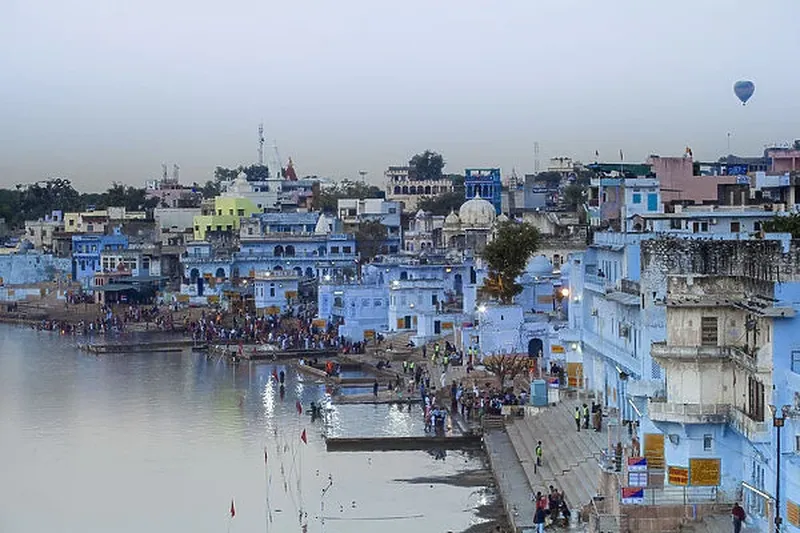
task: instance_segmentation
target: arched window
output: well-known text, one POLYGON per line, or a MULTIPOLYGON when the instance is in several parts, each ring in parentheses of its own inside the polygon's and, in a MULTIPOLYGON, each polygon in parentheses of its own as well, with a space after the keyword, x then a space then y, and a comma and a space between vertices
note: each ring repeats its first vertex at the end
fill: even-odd
POLYGON ((319 246, 317 250, 317 255, 321 257, 325 256, 326 254, 326 247, 324 246, 319 246))
POLYGON ((410 192, 409 191, 407 186, 403 186, 402 189, 402 194, 406 195, 410 192))
POLYGON ((273 255, 276 257, 282 257, 284 254, 284 250, 283 246, 279 245, 274 246, 273 255))
POLYGON ((425 186, 424 188, 425 194, 431 194, 431 186, 425 186))
POLYGON ((302 268, 300 267, 294 267, 294 269, 293 269, 298 276, 302 276, 303 275, 302 268))
POLYGON ((217 269, 215 273, 215 277, 219 279, 223 279, 226 277, 225 274, 225 270, 221 267, 217 269))
POLYGON ((408 274, 406 271, 402 271, 400 274, 400 280, 407 280, 408 278, 408 274))
POLYGON ((308 278, 313 278, 314 276, 314 272, 312 268, 311 267, 307 267, 305 271, 305 276, 308 278))
POLYGON ((415 186, 411 186, 409 190, 409 193, 412 195, 417 194, 417 187, 415 186))
POLYGON ((343 301, 342 297, 338 296, 334 298, 334 307, 343 307, 343 301))
POLYGON ((200 276, 199 271, 197 268, 193 268, 190 273, 190 283, 195 284, 200 276))
POLYGON ((295 255, 295 249, 293 245, 287 245, 285 248, 284 255, 287 257, 294 257, 295 255))
POLYGON ((401 194, 401 187, 399 186, 395 186, 394 189, 394 194, 398 195, 401 194))
POLYGON ((283 271, 283 267, 280 265, 276 265, 273 269, 273 271, 283 271))

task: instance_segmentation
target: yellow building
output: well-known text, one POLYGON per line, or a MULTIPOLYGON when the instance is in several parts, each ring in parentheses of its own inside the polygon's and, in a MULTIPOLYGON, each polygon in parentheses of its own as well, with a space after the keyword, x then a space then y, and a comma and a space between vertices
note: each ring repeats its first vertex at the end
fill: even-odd
POLYGON ((218 196, 214 200, 214 214, 200 215, 193 218, 195 240, 204 240, 207 232, 216 231, 231 231, 238 232, 241 218, 251 216, 259 211, 255 204, 250 200, 246 198, 235 198, 218 196))
POLYGON ((64 231, 68 233, 106 233, 109 225, 135 220, 146 220, 146 213, 143 211, 127 211, 125 207, 109 207, 106 209, 81 212, 64 213, 64 231))

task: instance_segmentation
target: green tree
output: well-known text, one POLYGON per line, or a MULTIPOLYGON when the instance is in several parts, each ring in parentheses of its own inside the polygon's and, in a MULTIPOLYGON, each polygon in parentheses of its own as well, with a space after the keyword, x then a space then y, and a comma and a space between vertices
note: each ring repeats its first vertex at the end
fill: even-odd
POLYGON ((775 233, 790 233, 793 239, 800 239, 800 214, 788 214, 790 215, 776 216, 768 221, 764 222, 763 226, 764 232, 775 233))
POLYGON ((367 264, 379 253, 388 236, 388 232, 386 226, 378 220, 367 220, 359 223, 355 236, 361 264, 367 264))
POLYGON ((445 162, 442 155, 430 150, 427 150, 422 153, 414 155, 409 162, 411 176, 416 179, 434 180, 442 178, 442 171, 446 163, 445 162))
POLYGON ((195 188, 201 193, 204 199, 208 199, 216 197, 220 194, 221 190, 220 181, 215 181, 209 180, 202 186, 195 184, 195 188))
POLYGON ((231 169, 219 166, 217 166, 214 173, 214 177, 216 181, 230 181, 236 179, 239 173, 242 169, 241 165, 235 169, 231 169))
POLYGON ((539 242, 539 232, 534 226, 528 223, 517 223, 509 221, 499 225, 495 237, 486 247, 482 255, 488 263, 489 271, 481 291, 505 304, 511 304, 514 296, 522 292, 522 287, 516 280, 524 271, 530 257, 538 248, 539 242))
POLYGON ((18 209, 22 221, 42 218, 54 210, 75 211, 82 207, 80 194, 72 186, 70 180, 58 177, 26 185, 17 185, 17 189, 20 193, 18 209))
POLYGON ((337 211, 338 199, 351 198, 356 198, 360 199, 371 198, 384 198, 385 194, 379 187, 367 184, 363 182, 347 180, 342 180, 335 187, 321 190, 319 195, 317 209, 324 212, 333 213, 337 211))
POLYGON ((423 198, 418 203, 419 208, 435 215, 441 215, 445 216, 452 211, 458 211, 461 205, 465 202, 466 196, 465 183, 465 179, 463 175, 455 174, 449 174, 445 176, 453 181, 453 191, 423 198))
POLYGON ((129 186, 116 182, 106 191, 104 201, 106 207, 125 207, 127 211, 141 211, 157 207, 158 199, 155 198, 147 199, 146 189, 129 186))
POLYGON ((579 206, 584 204, 586 195, 586 188, 576 183, 572 183, 564 188, 563 193, 563 200, 565 205, 572 210, 576 210, 579 206))

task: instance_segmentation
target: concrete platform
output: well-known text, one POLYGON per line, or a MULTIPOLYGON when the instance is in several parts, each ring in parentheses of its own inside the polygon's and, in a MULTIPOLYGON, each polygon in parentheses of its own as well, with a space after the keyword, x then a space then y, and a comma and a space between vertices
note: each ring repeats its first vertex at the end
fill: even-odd
POLYGON ((183 340, 159 341, 148 341, 128 343, 113 343, 91 344, 84 344, 78 345, 80 349, 96 354, 113 354, 130 353, 153 352, 179 352, 185 349, 205 346, 201 344, 197 344, 191 340, 185 339, 183 340))
POLYGON ((347 438, 326 438, 327 451, 333 452, 395 451, 442 449, 450 450, 463 449, 480 449, 482 445, 482 438, 477 435, 455 435, 442 437, 432 436, 400 437, 369 437, 347 438))

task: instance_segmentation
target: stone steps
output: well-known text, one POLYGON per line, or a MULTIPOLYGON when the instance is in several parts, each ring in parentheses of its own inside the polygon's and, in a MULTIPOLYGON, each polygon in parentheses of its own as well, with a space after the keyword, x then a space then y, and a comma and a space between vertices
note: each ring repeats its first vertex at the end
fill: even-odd
POLYGON ((607 435, 604 431, 599 433, 589 430, 576 431, 574 423, 573 413, 576 406, 582 404, 577 400, 570 400, 552 407, 545 408, 535 415, 511 421, 507 425, 508 434, 518 458, 524 467, 532 492, 546 492, 551 484, 564 492, 571 507, 581 507, 589 502, 596 493, 600 474, 599 459, 602 455, 602 448, 607 444, 607 435), (544 450, 542 467, 534 472, 535 456, 535 447, 540 439, 544 450))

